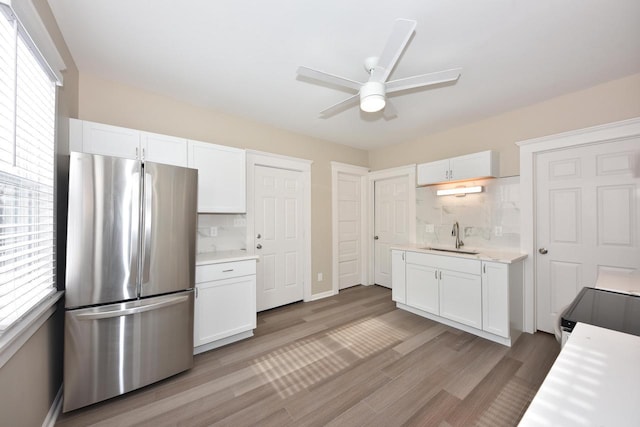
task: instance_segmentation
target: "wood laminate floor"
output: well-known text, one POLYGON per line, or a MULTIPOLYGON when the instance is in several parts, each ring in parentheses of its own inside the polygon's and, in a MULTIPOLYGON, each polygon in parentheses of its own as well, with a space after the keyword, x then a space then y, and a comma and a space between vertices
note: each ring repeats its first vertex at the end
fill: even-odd
POLYGON ((194 369, 137 391, 60 416, 56 425, 62 427, 95 425, 100 426, 327 426, 516 426, 559 352, 559 346, 552 335, 541 333, 523 334, 513 347, 509 348, 397 309, 391 299, 391 290, 377 286, 358 286, 342 291, 339 295, 310 303, 298 303, 260 313, 255 337, 196 356, 194 369))

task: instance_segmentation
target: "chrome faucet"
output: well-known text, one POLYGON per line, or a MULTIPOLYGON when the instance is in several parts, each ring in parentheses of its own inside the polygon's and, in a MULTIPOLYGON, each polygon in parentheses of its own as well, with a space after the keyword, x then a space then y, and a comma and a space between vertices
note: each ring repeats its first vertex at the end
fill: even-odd
POLYGON ((455 247, 456 249, 460 249, 460 247, 464 245, 463 241, 460 238, 460 230, 458 222, 454 222, 452 231, 451 235, 456 237, 455 243, 455 247))

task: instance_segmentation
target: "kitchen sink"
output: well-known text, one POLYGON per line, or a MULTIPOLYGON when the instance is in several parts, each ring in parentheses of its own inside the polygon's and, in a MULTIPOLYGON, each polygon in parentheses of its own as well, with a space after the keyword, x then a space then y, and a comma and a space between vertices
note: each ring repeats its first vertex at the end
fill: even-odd
POLYGON ((463 254, 476 255, 480 252, 477 251, 460 249, 448 248, 447 248, 425 247, 421 249, 436 251, 455 253, 463 254))

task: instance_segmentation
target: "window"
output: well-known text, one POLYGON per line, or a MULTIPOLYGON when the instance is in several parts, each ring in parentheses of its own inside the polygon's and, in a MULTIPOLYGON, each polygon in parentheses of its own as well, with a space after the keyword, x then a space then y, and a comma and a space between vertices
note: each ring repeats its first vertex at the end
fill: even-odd
POLYGON ((54 75, 10 9, 0 5, 0 334, 46 297, 55 292, 54 145, 56 84, 54 75))

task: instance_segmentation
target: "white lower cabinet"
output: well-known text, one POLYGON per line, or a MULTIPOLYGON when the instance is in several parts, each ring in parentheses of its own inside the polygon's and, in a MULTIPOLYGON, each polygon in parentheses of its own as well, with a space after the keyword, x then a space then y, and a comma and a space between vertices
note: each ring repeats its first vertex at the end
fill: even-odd
POLYGON ((505 264, 490 262, 483 262, 482 271, 482 278, 483 286, 482 291, 483 323, 483 330, 506 338, 509 337, 509 316, 509 267, 505 264))
POLYGON ((392 260, 392 300, 401 303, 406 303, 406 292, 405 277, 406 273, 405 266, 405 251, 396 250, 392 250, 391 258, 392 260))
POLYGON ((440 306, 439 299, 440 297, 439 282, 437 278, 437 267, 412 263, 408 263, 406 267, 406 282, 407 304, 417 308, 436 315, 440 314, 440 306))
POLYGON ((482 328, 482 283, 481 276, 462 272, 445 270, 440 270, 439 274, 440 280, 439 286, 440 294, 440 315, 446 318, 478 329, 482 328))
POLYGON ((251 336, 256 325, 256 260, 238 261, 196 266, 196 294, 194 320, 194 345, 196 354, 205 351, 251 336))
POLYGON ((519 335, 523 327, 523 262, 515 262, 510 264, 408 251, 392 250, 392 299, 397 302, 398 307, 429 318, 506 345, 511 345, 519 335))

